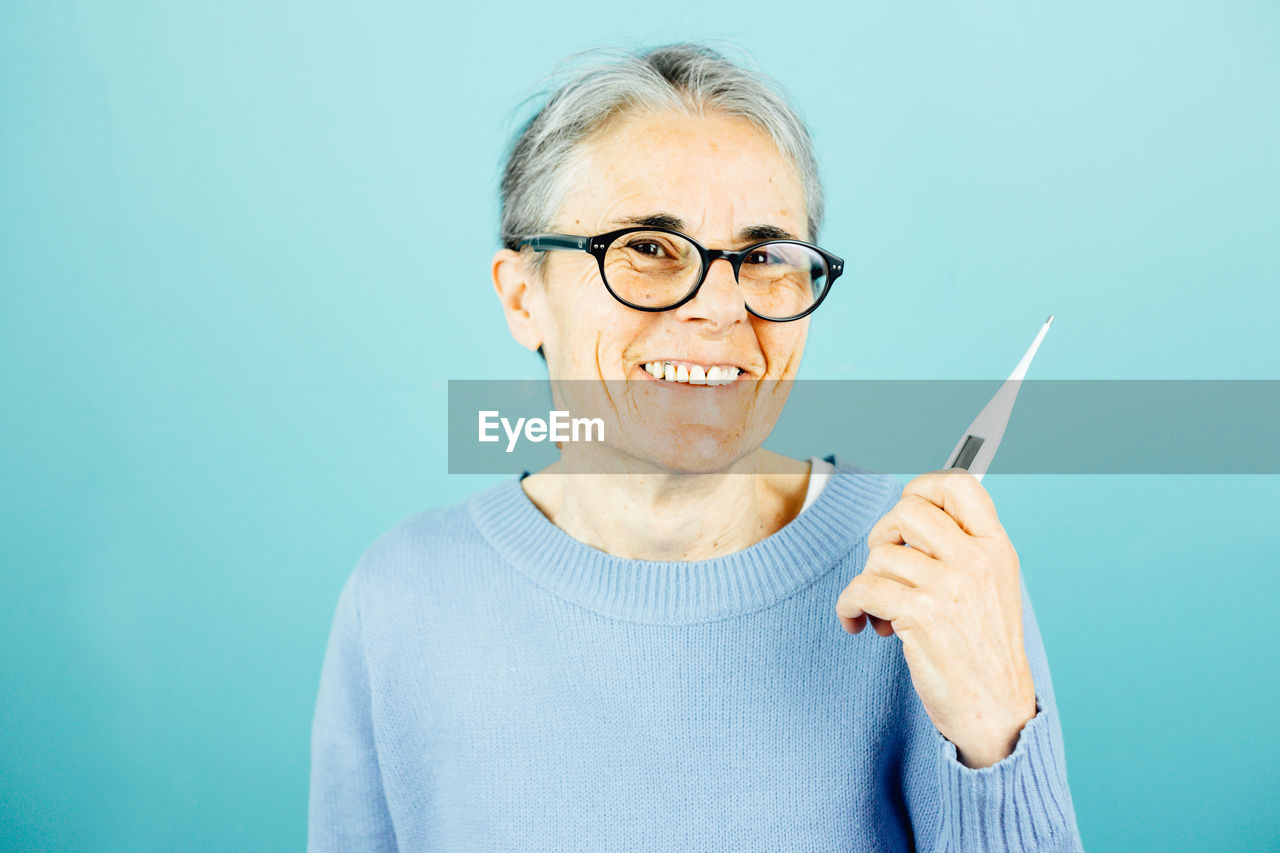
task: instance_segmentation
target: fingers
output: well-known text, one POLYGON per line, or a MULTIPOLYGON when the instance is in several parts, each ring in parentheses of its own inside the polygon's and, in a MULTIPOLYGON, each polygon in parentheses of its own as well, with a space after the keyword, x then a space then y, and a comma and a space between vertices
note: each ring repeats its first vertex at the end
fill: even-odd
POLYGON ((953 518, 937 505, 920 495, 905 495, 893 508, 874 525, 868 536, 868 546, 873 549, 882 544, 907 544, 931 557, 943 559, 958 552, 963 545, 962 538, 966 535, 953 518))
POLYGON ((992 542, 979 539, 1008 541, 989 495, 974 476, 961 469, 947 469, 924 474, 907 483, 897 504, 874 525, 867 537, 869 552, 864 571, 853 579, 839 597, 836 607, 842 625, 849 633, 858 633, 869 622, 882 637, 909 629, 917 618, 924 618, 930 595, 943 595, 946 600, 959 600, 958 588, 970 567, 977 569, 990 562, 992 542))
MULTIPOLYGON (((871 576, 896 584, 903 589, 915 590, 915 596, 919 597, 938 587, 938 583, 947 570, 941 563, 917 549, 882 542, 872 549, 861 574, 856 579, 871 576)), ((878 605, 860 594, 854 583, 850 583, 836 606, 836 613, 850 613, 840 616, 841 625, 851 634, 858 634, 868 623, 882 637, 887 637, 895 631, 892 620, 902 618, 902 609, 911 599, 891 588, 884 588, 878 605), (892 603, 887 603, 883 596, 892 596, 892 603), (891 607, 897 616, 888 615, 891 607)))
POLYGON ((843 615, 839 615, 842 626, 849 634, 858 634, 865 626, 868 618, 864 613, 855 618, 851 618, 843 615))
POLYGON ((909 495, 917 496, 937 506, 953 519, 962 530, 969 535, 985 537, 1003 535, 1004 531, 989 493, 973 475, 963 469, 953 468, 930 472, 916 477, 904 486, 902 495, 904 499, 909 495))
POLYGON ((863 572, 887 578, 912 588, 929 589, 937 586, 937 578, 948 569, 940 562, 919 549, 902 547, 901 545, 882 542, 871 549, 864 567, 863 572))
POLYGON ((887 637, 894 633, 893 622, 885 621, 873 616, 868 615, 868 619, 876 633, 883 637, 887 637))
POLYGON ((909 615, 913 608, 914 598, 920 594, 912 588, 889 578, 864 572, 854 577, 839 597, 836 604, 836 611, 847 631, 857 633, 861 628, 861 617, 869 615, 885 621, 903 623, 895 626, 899 631, 910 623, 909 615))

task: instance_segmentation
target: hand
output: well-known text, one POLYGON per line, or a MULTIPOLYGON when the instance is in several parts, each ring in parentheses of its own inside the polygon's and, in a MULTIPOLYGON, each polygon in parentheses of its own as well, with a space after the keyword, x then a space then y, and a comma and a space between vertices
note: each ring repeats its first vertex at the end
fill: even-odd
POLYGON ((961 762, 970 767, 988 767, 1011 754, 1024 725, 1036 715, 1034 683, 1023 640, 1018 555, 999 521, 990 496, 975 477, 962 469, 945 469, 924 474, 907 483, 898 504, 877 522, 868 535, 869 556, 863 571, 851 581, 839 597, 835 608, 846 631, 857 635, 870 617, 878 635, 898 633, 914 687, 937 730, 956 746, 961 762))

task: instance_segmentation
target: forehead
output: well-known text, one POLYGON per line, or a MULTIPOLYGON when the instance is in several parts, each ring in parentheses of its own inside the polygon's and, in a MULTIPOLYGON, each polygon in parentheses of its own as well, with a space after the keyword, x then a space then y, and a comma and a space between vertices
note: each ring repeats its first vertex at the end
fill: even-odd
POLYGON ((700 228, 737 230, 743 226, 771 224, 802 238, 808 232, 803 186, 797 169, 766 132, 744 117, 712 113, 700 117, 669 113, 629 113, 615 118, 580 147, 573 180, 562 209, 562 219, 601 227, 622 217, 646 216, 656 211, 671 212, 696 230, 700 228))

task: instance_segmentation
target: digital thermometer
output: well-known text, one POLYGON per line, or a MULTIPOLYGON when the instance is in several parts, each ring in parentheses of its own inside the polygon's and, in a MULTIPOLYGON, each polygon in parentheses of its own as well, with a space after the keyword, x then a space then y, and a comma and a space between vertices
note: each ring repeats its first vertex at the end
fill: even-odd
POLYGON ((962 468, 967 470, 980 481, 987 470, 1004 433, 1023 378, 1054 318, 1051 313, 1010 376, 972 423, 951 454, 944 468, 962 468))

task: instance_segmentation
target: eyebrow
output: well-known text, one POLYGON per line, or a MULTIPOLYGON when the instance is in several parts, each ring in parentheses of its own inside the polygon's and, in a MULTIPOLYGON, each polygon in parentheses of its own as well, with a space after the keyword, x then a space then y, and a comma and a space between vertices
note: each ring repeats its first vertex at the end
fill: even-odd
MULTIPOLYGON (((677 216, 664 212, 659 212, 642 216, 623 217, 610 220, 610 224, 668 228, 687 233, 684 221, 677 216)), ((799 239, 784 229, 768 224, 759 224, 741 228, 737 235, 736 241, 744 243, 775 239, 795 240, 799 239)))

